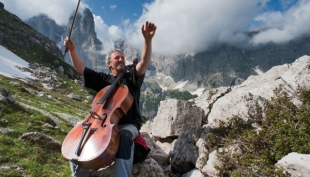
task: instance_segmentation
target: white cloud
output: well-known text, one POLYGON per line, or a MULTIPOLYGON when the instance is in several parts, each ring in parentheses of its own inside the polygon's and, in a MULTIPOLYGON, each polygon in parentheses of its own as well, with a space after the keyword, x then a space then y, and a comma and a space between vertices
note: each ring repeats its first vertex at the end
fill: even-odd
POLYGON ((260 15, 255 18, 254 21, 265 26, 272 26, 276 24, 281 25, 283 25, 284 21, 283 14, 281 12, 277 11, 276 12, 272 11, 273 12, 267 12, 260 15))
MULTIPOLYGON (((161 54, 174 54, 198 52, 207 49, 213 45, 224 43, 244 45, 249 44, 255 45, 265 44, 269 42, 282 43, 310 33, 310 0, 280 0, 281 5, 287 8, 285 12, 266 11, 266 6, 270 0, 236 0, 232 1, 222 0, 211 1, 212 0, 155 0, 148 4, 144 4, 142 14, 135 22, 125 18, 121 26, 109 26, 104 23, 104 19, 94 14, 97 36, 104 44, 105 48, 112 47, 113 40, 121 38, 138 47, 142 47, 143 41, 143 37, 141 33, 141 26, 146 21, 154 22, 157 26, 156 36, 153 41, 153 52, 161 54), (243 34, 249 29, 262 30, 251 41, 243 34)), ((18 0, 1 0, 5 4, 5 8, 18 16, 24 20, 40 13, 46 13, 59 24, 67 24, 69 16, 75 9, 77 4, 77 0, 54 0, 52 4, 51 1, 33 0, 24 1, 18 0)), ((87 7, 86 1, 80 3, 82 7, 87 7)))
POLYGON ((154 43, 154 52, 175 54, 182 52, 196 52, 204 50, 216 43, 228 42, 231 43, 240 37, 244 40, 244 35, 242 34, 257 15, 265 7, 266 0, 236 0, 230 3, 225 0, 210 1, 202 0, 195 0, 195 3, 191 0, 171 0, 167 1, 163 0, 157 0, 150 4, 145 4, 142 16, 131 26, 135 29, 130 29, 127 33, 128 41, 132 41, 134 44, 141 45, 143 40, 140 31, 141 26, 146 20, 154 22, 157 26, 157 30, 156 35, 153 41, 154 43), (136 33, 131 34, 132 30, 136 33))
POLYGON ((111 4, 110 9, 113 10, 118 7, 116 5, 112 5, 111 4))
POLYGON ((293 39, 298 38, 304 35, 310 34, 310 25, 309 21, 310 17, 310 0, 301 0, 294 6, 293 6, 287 11, 283 13, 278 12, 272 13, 268 13, 262 14, 260 20, 262 20, 266 30, 256 35, 250 42, 254 45, 265 44, 269 42, 280 43, 287 42, 293 39))
MULTIPOLYGON (((18 0, 1 0, 1 2, 5 5, 5 9, 11 12, 12 12, 23 20, 25 20, 39 14, 46 14, 51 18, 55 20, 57 24, 62 25, 67 25, 68 21, 69 18, 72 12, 74 12, 77 6, 77 1, 75 0, 55 0, 51 1, 43 0, 26 0, 28 1, 22 0, 24 1, 18 0)), ((87 5, 82 2, 80 4, 80 8, 87 7, 87 5)))
POLYGON ((123 32, 122 31, 119 27, 115 26, 109 26, 104 23, 103 19, 99 16, 93 15, 95 23, 95 30, 97 34, 97 37, 103 44, 104 51, 101 52, 106 53, 113 49, 115 40, 123 38, 122 35, 123 32))
POLYGON ((243 45, 251 44, 255 46, 259 44, 265 44, 269 42, 281 43, 290 41, 291 40, 310 33, 310 0, 300 0, 292 6, 293 1, 287 2, 282 1, 282 5, 291 6, 284 12, 265 11, 268 0, 236 0, 230 3, 225 0, 210 1, 202 0, 195 0, 194 4, 192 0, 172 0, 168 1, 162 0, 156 0, 153 3, 144 5, 144 11, 141 17, 130 27, 134 28, 128 30, 126 36, 128 37, 127 41, 131 41, 138 46, 142 44, 143 39, 140 33, 140 28, 144 21, 148 20, 154 22, 158 28, 154 40, 153 51, 165 54, 176 54, 202 51, 215 44, 224 43, 243 45), (243 34, 250 28, 266 30, 256 35, 251 41, 243 34))

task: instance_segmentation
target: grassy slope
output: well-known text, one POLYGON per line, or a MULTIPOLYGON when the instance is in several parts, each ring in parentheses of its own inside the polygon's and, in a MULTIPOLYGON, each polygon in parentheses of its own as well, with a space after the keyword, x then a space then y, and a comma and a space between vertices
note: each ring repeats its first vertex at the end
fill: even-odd
MULTIPOLYGON (((56 149, 50 149, 47 144, 37 144, 25 141, 17 140, 22 134, 30 132, 40 132, 48 135, 61 142, 66 137, 67 133, 72 127, 70 123, 60 117, 58 117, 62 121, 57 128, 55 123, 48 117, 36 111, 24 108, 16 104, 12 103, 8 104, 0 103, 0 129, 11 129, 15 132, 7 135, 0 134, 0 166, 7 166, 16 165, 23 168, 26 176, 69 176, 70 172, 67 161, 62 156, 60 152, 60 148, 56 149), (50 128, 43 125, 46 123, 52 124, 54 128, 50 128)), ((62 78, 64 83, 62 87, 52 91, 45 90, 40 84, 30 84, 18 80, 5 77, 0 75, 0 85, 11 93, 15 100, 35 107, 45 111, 57 117, 55 112, 66 113, 84 119, 86 114, 85 110, 89 110, 90 108, 89 104, 82 103, 82 101, 77 101, 66 97, 66 95, 72 92, 80 95, 84 99, 87 94, 86 90, 69 79, 65 77, 62 78), (27 92, 25 88, 30 88, 37 91, 43 91, 52 96, 54 100, 45 99, 27 92), (20 87, 13 87, 8 83, 15 80, 23 85, 20 87)), ((8 169, 0 168, 0 172, 1 176, 21 176, 21 173, 15 169, 8 169)))

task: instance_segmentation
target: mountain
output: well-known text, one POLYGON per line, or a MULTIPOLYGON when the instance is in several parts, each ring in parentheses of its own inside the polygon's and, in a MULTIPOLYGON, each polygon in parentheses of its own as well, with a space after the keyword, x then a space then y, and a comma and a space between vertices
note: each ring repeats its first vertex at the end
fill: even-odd
MULTIPOLYGON (((152 65, 153 69, 152 76, 156 76, 154 80, 163 88, 174 89, 176 88, 193 92, 202 87, 206 87, 215 88, 223 86, 236 85, 240 84, 251 75, 265 72, 274 66, 292 62, 297 58, 301 56, 310 54, 310 36, 304 36, 301 38, 293 40, 287 43, 279 44, 269 43, 265 45, 249 48, 225 44, 214 46, 203 52, 187 54, 182 54, 171 56, 165 56, 153 55, 152 60, 152 65), (166 80, 167 75, 172 80, 166 80), (184 85, 180 88, 180 84, 184 85)), ((73 33, 73 37, 80 49, 82 57, 85 61, 87 66, 99 70, 106 69, 105 65, 102 61, 104 56, 94 54, 102 48, 102 43, 96 38, 96 34, 94 30, 94 22, 91 11, 86 8, 83 13, 83 21, 80 15, 78 15, 75 29, 73 33), (83 48, 80 46, 88 46, 83 48)), ((126 44, 127 41, 121 40, 115 41, 115 48, 119 48, 124 51, 125 55, 130 59, 140 56, 140 51, 126 44)), ((51 35, 41 27, 46 23, 46 19, 41 19, 37 18, 39 25, 35 25, 27 21, 25 21, 47 37, 51 35)), ((71 15, 66 30, 63 36, 67 35, 73 18, 71 15)), ((248 32, 249 39, 259 32, 248 32)), ((50 23, 46 28, 54 29, 55 23, 50 23)))
MULTIPOLYGON (((205 88, 217 88, 223 86, 231 86, 240 84, 251 75, 257 75, 265 72, 274 66, 292 62, 297 58, 301 56, 310 54, 310 36, 302 36, 304 37, 282 44, 269 43, 265 45, 249 48, 225 44, 221 45, 215 46, 203 52, 197 53, 182 54, 170 56, 165 56, 153 54, 152 58, 152 62, 147 72, 147 76, 143 85, 141 107, 147 117, 154 117, 160 101, 168 98, 166 92, 170 90, 177 90, 180 92, 189 92, 193 95, 200 95, 205 88), (150 96, 145 93, 152 93, 152 99, 157 101, 150 101, 150 96), (149 109, 149 112, 144 111, 149 109)), ((105 64, 104 59, 105 55, 99 53, 103 48, 102 43, 96 36, 92 12, 86 7, 82 14, 78 14, 72 35, 81 56, 87 66, 95 70, 109 72, 105 64)), ((53 19, 42 18, 41 16, 32 18, 37 20, 36 23, 26 20, 27 23, 46 36, 51 36, 48 30, 44 30, 44 26, 49 29, 61 29, 61 27, 56 25, 53 19)), ((127 44, 125 40, 120 39, 115 42, 114 48, 122 50, 127 59, 140 58, 140 51, 127 44)), ((62 36, 68 36, 73 18, 73 12, 62 36)), ((253 37, 258 31, 248 33, 249 38, 253 37)), ((62 38, 52 39, 57 43, 62 38)), ((65 61, 70 63, 68 54, 65 61)), ((60 45, 61 50, 64 51, 63 45, 60 45)))
MULTIPOLYGON (((307 130, 310 126, 310 107, 306 106, 310 101, 309 83, 310 79, 310 56, 302 56, 294 61, 293 63, 275 66, 263 74, 251 76, 238 86, 214 88, 205 91, 200 97, 186 101, 168 99, 161 102, 159 109, 155 118, 145 123, 141 131, 148 132, 148 138, 158 140, 152 147, 156 150, 149 155, 156 160, 163 169, 162 171, 156 170, 163 176, 170 176, 169 171, 177 176, 200 177, 241 176, 306 176, 310 171, 309 161, 310 157, 310 145, 307 140, 310 136, 307 130)), ((157 163, 153 163, 154 169, 157 163)))
POLYGON ((51 19, 46 15, 44 14, 40 14, 42 15, 35 16, 25 21, 28 25, 32 27, 50 39, 58 44, 59 49, 60 48, 63 41, 63 35, 66 29, 66 27, 57 25, 55 21, 51 19))
MULTIPOLYGON (((134 165, 132 176, 137 177, 151 176, 156 177, 251 176, 307 176, 310 171, 309 163, 310 159, 309 131, 310 125, 310 94, 309 81, 310 56, 303 56, 291 63, 273 67, 263 74, 251 76, 239 85, 207 89, 198 97, 184 100, 176 99, 168 99, 162 101, 154 119, 144 123, 141 132, 151 150, 150 154, 144 162, 134 165)), ((25 24, 18 18, 3 9, 0 2, 0 11, 1 45, 6 46, 1 48, 0 56, 2 61, 10 61, 11 67, 16 67, 13 58, 21 57, 29 63, 29 67, 25 67, 25 62, 17 67, 23 72, 29 73, 37 79, 28 79, 0 76, 0 175, 7 176, 70 176, 70 171, 67 160, 62 157, 60 151, 61 143, 69 131, 88 114, 93 96, 91 90, 87 90, 79 79, 69 78, 75 76, 68 73, 74 69, 63 61, 62 55, 58 56, 59 51, 54 51, 52 46, 56 46, 55 42, 48 40, 44 44, 37 41, 46 38, 25 24), (9 53, 4 60, 1 55, 9 53), (22 33, 24 38, 17 38, 22 33)), ((93 172, 91 176, 110 176, 112 165, 93 172)), ((156 96, 149 92, 149 88, 156 93, 156 88, 160 88, 157 82, 149 82, 150 86, 145 88, 148 97, 156 96)), ((1 71, 7 69, 2 66, 1 71)))
POLYGON ((42 46, 43 47, 54 55, 61 59, 62 58, 62 54, 55 42, 50 39, 39 33, 31 27, 27 25, 25 25, 23 21, 15 15, 8 12, 4 9, 2 9, 1 12, 1 16, 0 23, 1 27, 0 36, 0 40, 1 44, 8 45, 7 47, 14 47, 14 45, 18 45, 28 47, 42 46), (7 23, 9 22, 15 22, 13 23, 7 23))
POLYGON ((215 88, 223 86, 237 85, 240 84, 251 75, 256 75, 265 72, 274 66, 292 62, 297 58, 301 56, 310 54, 310 36, 304 36, 303 38, 297 39, 284 44, 279 44, 269 43, 263 46, 259 46, 255 48, 245 48, 228 45, 215 46, 212 48, 206 51, 194 54, 181 54, 177 56, 170 56, 158 57, 152 61, 157 71, 166 75, 172 77, 175 82, 188 81, 185 87, 191 88, 194 84, 194 88, 205 87, 215 88))
MULTIPOLYGON (((109 72, 109 71, 105 63, 105 55, 100 53, 103 49, 102 43, 97 37, 95 30, 94 18, 91 12, 87 7, 82 12, 77 14, 74 26, 70 37, 74 40, 76 48, 78 49, 79 53, 85 64, 88 67, 98 71, 104 71, 109 72)), ((29 25, 38 31, 58 44, 58 47, 63 51, 65 51, 63 44, 64 37, 69 36, 74 16, 73 12, 68 20, 68 24, 65 26, 60 26, 56 24, 54 20, 43 14, 33 17, 24 22, 29 25)), ((126 57, 132 59, 140 57, 140 52, 126 44, 124 40, 118 39, 120 40, 115 41, 114 48, 118 49, 123 51, 126 57)), ((65 55, 65 61, 71 64, 71 59, 70 61, 69 55, 65 55)))
POLYGON ((62 52, 59 48, 54 41, 43 35, 34 29, 30 26, 26 24, 19 18, 15 15, 10 13, 4 9, 0 9, 0 44, 24 59, 29 62, 35 62, 41 64, 47 65, 54 70, 60 71, 68 77, 71 78, 79 78, 79 76, 72 66, 65 62, 64 61, 62 52))
MULTIPOLYGON (((79 12, 76 17, 75 24, 71 37, 74 39, 75 45, 80 55, 84 60, 85 66, 87 66, 96 70, 100 70, 99 69, 108 71, 108 69, 105 64, 105 55, 103 55, 99 52, 103 49, 102 43, 97 37, 97 35, 94 28, 94 22, 93 15, 89 9, 85 8, 81 15, 79 12)), ((69 19, 67 27, 65 32, 64 37, 68 36, 71 29, 71 25, 73 20, 73 13, 72 15, 69 19)), ((69 60, 69 55, 66 56, 66 61, 71 63, 70 58, 69 60)), ((65 50, 63 45, 61 45, 61 49, 64 51, 65 50)))

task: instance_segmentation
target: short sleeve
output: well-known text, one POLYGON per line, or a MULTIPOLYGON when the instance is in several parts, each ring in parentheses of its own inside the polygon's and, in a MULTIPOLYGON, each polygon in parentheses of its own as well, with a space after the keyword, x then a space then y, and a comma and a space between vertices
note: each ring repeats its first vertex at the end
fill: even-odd
POLYGON ((84 86, 88 88, 92 89, 98 92, 103 88, 111 84, 109 82, 110 79, 108 74, 100 72, 97 72, 93 70, 86 67, 85 66, 84 73, 84 86))
POLYGON ((133 80, 135 85, 139 88, 141 88, 142 85, 145 77, 145 74, 141 75, 142 76, 137 77, 133 71, 133 80))

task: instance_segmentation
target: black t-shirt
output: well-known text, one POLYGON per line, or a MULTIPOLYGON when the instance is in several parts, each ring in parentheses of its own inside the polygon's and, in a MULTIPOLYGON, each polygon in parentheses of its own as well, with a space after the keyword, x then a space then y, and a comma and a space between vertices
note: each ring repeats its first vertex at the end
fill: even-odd
MULTIPOLYGON (((126 85, 128 88, 130 93, 133 97, 133 103, 131 107, 128 111, 126 115, 121 118, 118 124, 120 125, 125 124, 132 124, 137 127, 138 130, 140 130, 142 122, 141 115, 139 107, 140 91, 141 86, 143 82, 145 74, 139 77, 135 77, 135 69, 132 69, 124 75, 124 76, 120 81, 120 83, 126 85)), ((84 75, 84 86, 92 89, 98 92, 105 87, 111 85, 113 82, 117 77, 114 77, 113 75, 101 72, 97 72, 86 67, 85 66, 84 75)))

